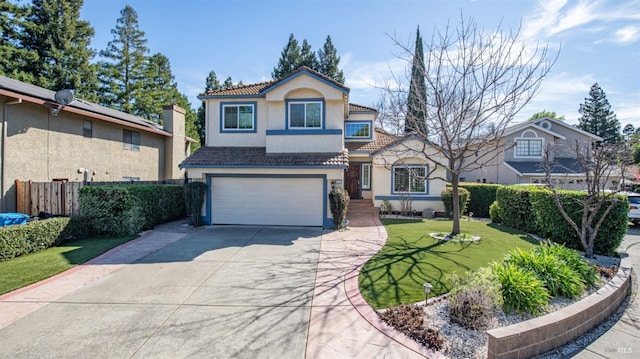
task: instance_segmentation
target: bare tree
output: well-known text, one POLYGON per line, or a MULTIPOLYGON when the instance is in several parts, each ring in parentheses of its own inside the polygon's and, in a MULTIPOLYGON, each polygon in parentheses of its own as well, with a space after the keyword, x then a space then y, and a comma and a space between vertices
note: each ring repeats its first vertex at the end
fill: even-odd
MULTIPOLYGON (((460 22, 455 28, 449 25, 443 30, 434 29, 429 43, 425 45, 425 66, 422 72, 426 83, 426 98, 419 99, 418 103, 425 117, 415 121, 423 121, 427 126, 413 126, 414 131, 411 135, 425 143, 421 155, 447 171, 452 186, 454 211, 452 234, 460 234, 459 199, 458 186, 461 174, 478 169, 497 160, 507 145, 502 140, 502 135, 515 116, 537 93, 542 82, 557 58, 557 54, 549 59, 547 46, 537 45, 530 49, 518 40, 519 31, 502 31, 499 25, 495 32, 484 32, 472 18, 465 18, 461 15, 460 22)), ((407 90, 395 76, 384 88, 379 112, 386 129, 399 134, 403 131, 407 108, 407 90)), ((394 42, 407 56, 402 58, 411 64, 413 55, 407 45, 394 38, 394 42)), ((404 151, 415 151, 415 148, 405 148, 404 151)))
POLYGON ((574 168, 568 168, 554 161, 554 149, 552 145, 546 146, 543 152, 543 161, 541 165, 545 172, 545 182, 553 193, 553 201, 564 219, 575 231, 579 238, 587 258, 593 258, 595 240, 601 227, 620 199, 617 195, 620 190, 619 183, 620 178, 624 178, 627 163, 626 159, 628 150, 622 145, 604 143, 598 146, 594 146, 590 143, 583 143, 576 141, 568 144, 569 149, 575 157, 574 168), (563 204, 560 189, 562 176, 554 175, 555 172, 567 173, 580 171, 584 176, 585 197, 567 197, 568 200, 576 201, 579 208, 580 220, 571 217, 567 207, 571 204, 563 204))

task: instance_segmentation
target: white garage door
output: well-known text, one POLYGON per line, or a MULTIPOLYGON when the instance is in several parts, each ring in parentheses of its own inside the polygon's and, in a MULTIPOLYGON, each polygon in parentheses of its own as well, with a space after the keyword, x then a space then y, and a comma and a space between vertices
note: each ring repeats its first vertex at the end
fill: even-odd
POLYGON ((323 226, 323 180, 318 178, 241 178, 220 177, 212 179, 212 224, 284 225, 323 226))

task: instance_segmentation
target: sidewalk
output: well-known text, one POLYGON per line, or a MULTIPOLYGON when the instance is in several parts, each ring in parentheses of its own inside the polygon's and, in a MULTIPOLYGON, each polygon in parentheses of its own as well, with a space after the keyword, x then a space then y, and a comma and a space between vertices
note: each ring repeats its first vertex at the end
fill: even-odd
MULTIPOLYGON (((580 352, 575 355, 576 358, 592 358, 596 359, 607 358, 611 359, 616 358, 636 358, 640 353, 640 300, 637 296, 638 283, 632 283, 633 292, 631 300, 621 318, 610 329, 580 352)), ((637 280, 637 275, 640 271, 640 235, 636 234, 628 234, 625 238, 620 246, 620 252, 628 254, 621 261, 621 267, 632 267, 636 275, 631 280, 637 280)))

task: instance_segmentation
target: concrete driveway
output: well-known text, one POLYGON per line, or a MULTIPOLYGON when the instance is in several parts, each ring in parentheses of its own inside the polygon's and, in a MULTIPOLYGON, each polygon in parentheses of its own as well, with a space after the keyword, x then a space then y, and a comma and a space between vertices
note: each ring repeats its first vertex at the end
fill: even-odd
POLYGON ((239 358, 304 358, 321 241, 322 228, 268 227, 207 227, 174 242, 130 264, 102 263, 117 266, 115 270, 47 304, 0 330, 0 357, 23 358, 174 358, 178 357, 239 358))

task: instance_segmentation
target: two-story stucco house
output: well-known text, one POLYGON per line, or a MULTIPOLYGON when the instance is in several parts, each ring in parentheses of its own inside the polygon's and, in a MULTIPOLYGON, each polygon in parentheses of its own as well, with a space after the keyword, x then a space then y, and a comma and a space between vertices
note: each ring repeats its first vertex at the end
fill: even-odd
POLYGON ((63 105, 56 100, 56 92, 9 78, 0 76, 0 124, 2 132, 0 150, 0 192, 3 212, 16 211, 15 180, 40 182, 65 181, 137 181, 175 179, 184 178, 184 171, 178 167, 190 152, 189 145, 193 140, 185 136, 185 111, 174 105, 165 106, 162 126, 135 116, 79 99, 63 105))
POLYGON ((441 210, 440 193, 445 184, 439 180, 430 180, 419 175, 429 172, 432 165, 429 160, 417 153, 392 151, 395 145, 406 145, 416 140, 406 137, 394 137, 374 127, 377 114, 375 109, 349 103, 349 88, 307 67, 301 67, 280 80, 240 86, 208 92, 199 96, 206 106, 206 144, 183 162, 181 167, 188 170, 188 177, 193 180, 206 182, 209 189, 203 213, 207 224, 233 224, 331 226, 332 222, 327 195, 335 187, 345 187, 353 199, 363 199, 378 207, 386 199, 398 208, 401 198, 411 197, 414 209, 421 211, 426 208, 441 210))
MULTIPOLYGON (((506 128, 503 134, 500 146, 502 151, 495 157, 494 162, 477 171, 466 173, 462 176, 464 181, 475 182, 506 184, 540 184, 545 183, 545 170, 543 165, 545 153, 548 148, 551 179, 556 186, 565 189, 584 189, 585 173, 580 163, 576 160, 577 156, 575 149, 576 142, 586 151, 597 141, 602 141, 602 138, 558 120, 545 117, 533 121, 529 121, 506 128)), ((615 178, 607 186, 616 186, 615 178)))

